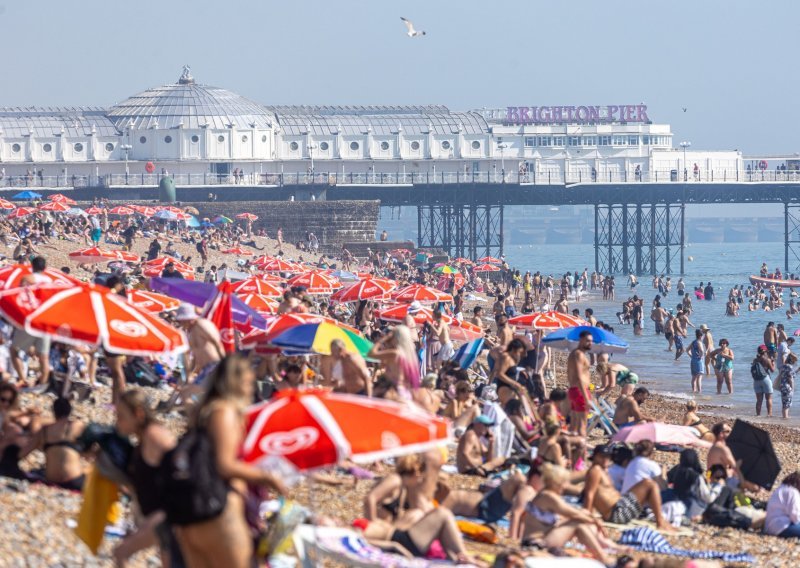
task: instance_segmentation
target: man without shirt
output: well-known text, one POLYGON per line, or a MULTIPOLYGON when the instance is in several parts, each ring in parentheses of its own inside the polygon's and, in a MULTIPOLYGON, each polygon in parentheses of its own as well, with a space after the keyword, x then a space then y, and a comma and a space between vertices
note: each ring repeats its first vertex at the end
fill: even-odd
POLYGON ((641 411, 641 407, 649 397, 649 391, 644 387, 638 387, 634 392, 632 396, 622 396, 617 400, 615 412, 613 420, 614 424, 620 428, 622 428, 643 422, 651 422, 653 419, 644 415, 641 411))
POLYGON ((345 343, 339 339, 334 339, 330 345, 331 355, 323 358, 320 367, 321 373, 328 383, 332 384, 337 391, 352 394, 371 396, 372 390, 372 381, 371 376, 364 360, 359 354, 349 353, 346 349, 345 343))
POLYGON ((577 348, 571 352, 568 358, 567 372, 568 384, 568 394, 571 410, 571 426, 580 436, 586 436, 587 430, 587 418, 591 396, 589 392, 590 376, 590 362, 587 355, 593 344, 593 337, 591 331, 585 330, 579 334, 579 342, 577 348))
POLYGON ((457 450, 456 461, 458 472, 467 475, 476 475, 484 477, 489 473, 501 467, 507 459, 503 456, 492 458, 495 443, 491 429, 494 425, 494 421, 488 416, 482 414, 476 417, 471 425, 460 439, 457 450))

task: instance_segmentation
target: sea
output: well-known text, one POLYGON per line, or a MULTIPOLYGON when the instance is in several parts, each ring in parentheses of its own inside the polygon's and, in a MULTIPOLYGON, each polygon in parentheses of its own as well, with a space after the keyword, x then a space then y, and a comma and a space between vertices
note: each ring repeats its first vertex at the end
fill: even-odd
MULTIPOLYGON (((748 285, 750 274, 758 274, 763 261, 772 269, 785 265, 783 243, 726 243, 722 244, 691 244, 685 250, 685 273, 683 277, 690 292, 701 283, 711 281, 716 293, 716 300, 703 301, 692 298, 693 312, 689 320, 698 327, 702 324, 709 325, 716 345, 722 337, 728 339, 735 356, 732 394, 716 395, 716 379, 712 374, 704 377, 702 394, 692 395, 689 358, 685 354, 676 362, 673 353, 666 350, 667 343, 662 335, 656 335, 649 313, 653 298, 659 292, 652 287, 652 277, 643 276, 634 293, 626 284, 627 277, 617 276, 616 301, 604 301, 600 293, 593 292, 571 307, 593 308, 596 318, 610 323, 615 333, 629 343, 629 352, 613 356, 614 360, 627 366, 639 375, 641 382, 653 391, 676 398, 695 399, 700 404, 719 406, 718 413, 755 420, 755 399, 749 367, 758 346, 763 343, 763 332, 768 322, 783 323, 790 335, 800 327, 800 317, 789 321, 784 311, 766 312, 762 311, 748 312, 745 303, 738 317, 725 316, 725 306, 729 290, 735 285, 748 285), (619 324, 616 313, 621 311, 622 302, 634 294, 645 299, 645 333, 640 336, 634 336, 632 326, 619 324)), ((569 271, 594 270, 594 251, 592 245, 514 245, 505 247, 504 251, 509 264, 521 270, 540 271, 557 277, 569 271)), ((661 304, 665 307, 674 309, 681 299, 674 290, 679 274, 672 274, 673 290, 661 304)), ((773 398, 773 418, 765 422, 782 423, 780 393, 776 388, 773 398)), ((790 414, 789 424, 800 427, 800 392, 790 414)), ((686 347, 693 338, 693 331, 690 327, 686 347)), ((788 305, 790 292, 784 291, 784 302, 788 305)))

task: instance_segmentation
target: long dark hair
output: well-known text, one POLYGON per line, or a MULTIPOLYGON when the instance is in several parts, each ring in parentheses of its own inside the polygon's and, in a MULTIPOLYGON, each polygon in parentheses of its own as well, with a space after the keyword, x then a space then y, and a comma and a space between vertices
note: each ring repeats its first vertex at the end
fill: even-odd
POLYGON ((800 471, 796 471, 789 474, 782 480, 782 485, 787 485, 792 487, 800 491, 800 471))

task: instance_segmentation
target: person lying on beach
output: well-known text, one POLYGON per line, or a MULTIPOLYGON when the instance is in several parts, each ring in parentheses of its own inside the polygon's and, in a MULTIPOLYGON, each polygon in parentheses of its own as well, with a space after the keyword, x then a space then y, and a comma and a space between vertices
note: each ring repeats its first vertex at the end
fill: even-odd
POLYGON ((434 507, 434 499, 442 500, 440 477, 442 458, 440 451, 432 451, 424 454, 416 454, 399 457, 396 461, 396 471, 384 477, 374 485, 363 499, 364 517, 369 520, 380 519, 393 522, 405 511, 412 509, 419 509, 426 512, 434 507), (420 471, 421 478, 401 473, 420 471))
POLYGON ((523 490, 527 485, 528 481, 524 475, 514 467, 510 474, 501 484, 485 493, 472 490, 451 490, 440 506, 451 510, 455 515, 476 518, 487 524, 493 524, 506 516, 513 508, 518 507, 525 494, 523 490))
POLYGON ((686 411, 683 417, 682 425, 696 429, 702 440, 712 442, 714 441, 714 436, 711 432, 702 422, 697 413, 698 406, 696 401, 692 400, 686 402, 686 411))
POLYGON ((659 487, 652 479, 643 479, 629 489, 627 493, 621 495, 614 487, 606 469, 611 462, 611 456, 609 448, 604 445, 595 447, 591 457, 592 465, 587 473, 583 496, 583 506, 589 511, 597 510, 605 521, 624 525, 637 518, 642 514, 645 506, 650 507, 654 514, 657 527, 666 532, 674 532, 671 526, 664 518, 661 507, 661 499, 659 487))
POLYGON ((621 396, 617 401, 613 422, 618 428, 622 428, 644 422, 653 422, 652 418, 645 415, 641 412, 641 407, 649 397, 649 390, 644 387, 639 387, 634 391, 632 396, 621 396))

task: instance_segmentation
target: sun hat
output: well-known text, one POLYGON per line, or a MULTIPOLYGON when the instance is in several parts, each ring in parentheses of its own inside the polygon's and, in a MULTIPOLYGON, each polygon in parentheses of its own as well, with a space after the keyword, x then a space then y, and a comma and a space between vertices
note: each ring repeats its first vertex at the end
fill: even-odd
POLYGON ((175 314, 175 321, 192 321, 198 319, 199 317, 194 306, 190 304, 182 302, 175 314))

